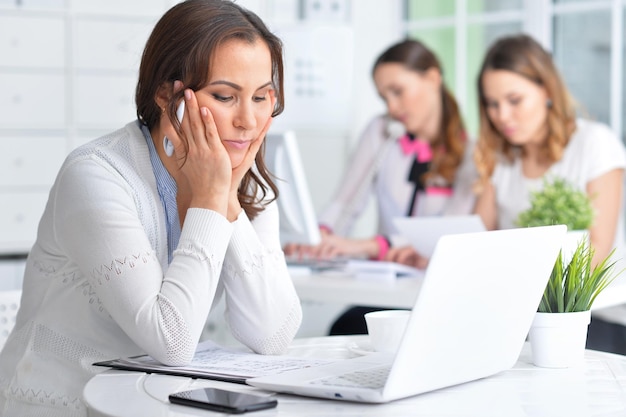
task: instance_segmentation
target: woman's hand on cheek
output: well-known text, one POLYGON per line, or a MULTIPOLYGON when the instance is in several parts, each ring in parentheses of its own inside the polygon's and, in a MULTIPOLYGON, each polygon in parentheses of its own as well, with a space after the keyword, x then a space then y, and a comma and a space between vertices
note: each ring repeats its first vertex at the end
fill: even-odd
POLYGON ((228 209, 228 199, 232 178, 232 168, 229 155, 221 141, 212 115, 208 108, 199 109, 196 97, 192 90, 186 89, 185 94, 186 109, 182 125, 187 138, 188 148, 187 154, 181 169, 190 187, 191 195, 190 207, 198 207, 211 209, 226 216, 228 209))

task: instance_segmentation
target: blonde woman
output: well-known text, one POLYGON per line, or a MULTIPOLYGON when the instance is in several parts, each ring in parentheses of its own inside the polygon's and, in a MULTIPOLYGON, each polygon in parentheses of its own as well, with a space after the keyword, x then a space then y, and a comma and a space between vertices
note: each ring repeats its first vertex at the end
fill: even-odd
MULTIPOLYGON (((530 193, 542 187, 545 178, 560 177, 591 196, 596 216, 589 232, 590 241, 595 250, 595 260, 604 259, 615 247, 617 259, 624 257, 624 209, 622 201, 622 189, 626 159, 624 147, 607 125, 577 117, 574 103, 549 53, 527 34, 500 38, 487 51, 478 79, 480 106, 480 131, 475 154, 476 167, 480 174, 479 193, 475 209, 489 230, 517 227, 515 222, 520 212, 530 207, 530 193)), ((589 347, 626 353, 626 333, 621 325, 626 323, 626 309, 618 308, 595 313, 589 333, 589 347), (601 317, 611 322, 602 323, 601 317)))

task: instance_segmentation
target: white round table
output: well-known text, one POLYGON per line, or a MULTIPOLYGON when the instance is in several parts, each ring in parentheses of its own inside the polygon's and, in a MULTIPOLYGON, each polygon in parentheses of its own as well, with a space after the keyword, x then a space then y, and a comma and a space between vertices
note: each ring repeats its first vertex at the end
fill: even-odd
MULTIPOLYGON (((578 366, 566 369, 553 369, 539 368, 532 365, 529 345, 526 344, 516 365, 509 370, 488 378, 380 405, 355 403, 279 394, 277 408, 253 412, 254 417, 279 416, 299 417, 326 416, 374 417, 401 416, 516 417, 553 416, 586 417, 593 415, 619 416, 626 415, 626 357, 593 351, 586 351, 585 361, 578 366)), ((170 404, 167 396, 173 392, 202 387, 219 387, 244 391, 265 392, 248 386, 208 380, 135 372, 110 370, 97 375, 88 382, 84 390, 84 400, 88 406, 90 416, 123 417, 149 416, 153 417, 224 416, 228 414, 170 404)), ((335 336, 296 340, 287 353, 294 356, 344 358, 355 356, 353 347, 356 342, 361 346, 368 336, 335 336)))

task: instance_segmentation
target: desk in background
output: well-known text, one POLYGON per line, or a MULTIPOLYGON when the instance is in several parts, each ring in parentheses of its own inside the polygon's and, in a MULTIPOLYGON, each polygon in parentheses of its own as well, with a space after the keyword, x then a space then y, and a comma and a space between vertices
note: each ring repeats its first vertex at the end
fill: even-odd
MULTIPOLYGON (((303 273, 292 274, 292 279, 301 301, 308 301, 324 303, 363 305, 379 307, 412 308, 421 287, 422 278, 400 278, 390 281, 386 279, 378 281, 374 279, 359 279, 346 273, 326 272, 322 273, 303 274, 303 273)), ((592 310, 613 306, 626 303, 626 272, 624 272, 608 287, 598 296, 593 305, 592 310)))
POLYGON ((299 296, 302 301, 308 301, 326 303, 347 304, 402 308, 412 308, 416 297, 421 287, 422 279, 416 278, 399 278, 392 280, 361 279, 349 274, 338 272, 326 272, 322 273, 300 274, 292 274, 292 280, 299 296))
MULTIPOLYGON (((298 417, 309 416, 358 416, 363 417, 408 416, 511 417, 560 416, 577 417, 626 415, 626 357, 602 352, 586 351, 585 361, 576 367, 565 369, 553 369, 539 368, 532 365, 530 347, 526 344, 516 365, 512 369, 488 378, 380 405, 353 403, 278 394, 278 408, 253 413, 253 417, 280 416, 298 417)), ((162 375, 110 370, 96 376, 89 381, 84 390, 84 399, 90 409, 89 415, 99 417, 174 416, 178 417, 227 415, 168 403, 167 396, 172 392, 204 387, 219 387, 247 391, 261 391, 255 388, 223 382, 162 375)), ((367 336, 336 336, 295 340, 288 353, 295 356, 347 358, 355 355, 349 347, 367 336)))

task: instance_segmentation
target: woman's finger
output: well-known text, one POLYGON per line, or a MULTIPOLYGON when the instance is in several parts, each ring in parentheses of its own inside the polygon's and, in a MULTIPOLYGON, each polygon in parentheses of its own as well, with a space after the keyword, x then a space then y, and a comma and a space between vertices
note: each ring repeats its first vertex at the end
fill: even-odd
POLYGON ((386 255, 384 260, 387 261, 391 262, 395 262, 396 258, 397 252, 398 251, 393 248, 390 248, 386 255))
POLYGON ((203 107, 200 109, 204 124, 205 132, 204 140, 208 145, 210 149, 219 149, 224 147, 219 136, 215 122, 212 113, 207 107, 203 107))
POLYGON ((194 152, 196 148, 197 150, 199 137, 204 137, 201 133, 201 129, 203 130, 202 122, 200 119, 198 105, 194 92, 188 88, 184 90, 185 108, 182 125, 184 131, 187 139, 188 148, 189 152, 194 152))

